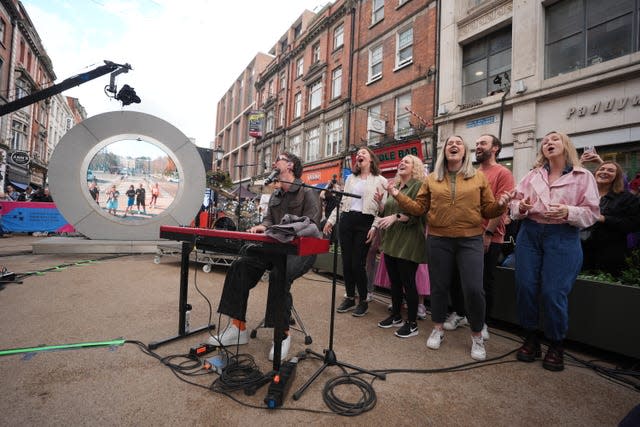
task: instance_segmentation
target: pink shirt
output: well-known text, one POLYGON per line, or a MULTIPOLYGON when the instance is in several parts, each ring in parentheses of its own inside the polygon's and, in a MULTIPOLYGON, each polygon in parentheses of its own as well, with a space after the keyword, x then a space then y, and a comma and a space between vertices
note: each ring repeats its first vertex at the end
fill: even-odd
POLYGON ((530 171, 517 186, 517 198, 511 202, 511 215, 513 219, 528 218, 539 223, 554 224, 566 223, 579 228, 586 228, 594 224, 600 215, 599 204, 599 195, 595 179, 589 171, 580 167, 574 167, 572 171, 563 175, 550 185, 548 177, 548 171, 543 167, 539 167, 530 171), (564 204, 568 206, 568 219, 555 219, 547 218, 543 215, 549 208, 550 203, 564 204), (533 207, 526 214, 521 214, 519 208, 520 200, 525 200, 528 196, 533 203, 533 207))

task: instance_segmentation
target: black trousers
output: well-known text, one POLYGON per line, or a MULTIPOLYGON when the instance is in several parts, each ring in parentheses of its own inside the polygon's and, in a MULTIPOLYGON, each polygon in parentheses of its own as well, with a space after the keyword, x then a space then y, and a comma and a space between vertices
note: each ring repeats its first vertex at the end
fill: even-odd
POLYGON ((406 300, 408 312, 408 321, 413 322, 417 321, 418 296, 415 278, 418 264, 409 260, 394 257, 384 254, 384 259, 391 285, 392 305, 392 313, 396 316, 400 316, 403 295, 406 300))
POLYGON ((341 214, 339 225, 339 238, 341 247, 343 266, 343 274, 347 296, 351 298, 355 296, 356 287, 362 302, 366 299, 368 288, 368 279, 366 269, 366 260, 370 245, 366 243, 367 234, 372 224, 374 219, 373 215, 368 215, 357 212, 346 212, 341 214))
MULTIPOLYGON (((499 257, 502 249, 502 245, 498 243, 492 242, 489 247, 489 251, 484 254, 483 285, 485 296, 486 306, 485 315, 485 319, 488 319, 493 305, 493 286, 495 273, 499 257)), ((450 291, 452 310, 456 312, 459 316, 466 316, 465 303, 457 267, 454 272, 454 279, 450 291)))
MULTIPOLYGON (((278 285, 274 281, 276 267, 269 259, 245 256, 237 259, 232 263, 227 272, 218 309, 219 313, 224 314, 241 321, 246 321, 246 311, 250 290, 255 287, 266 270, 271 270, 269 276, 269 287, 265 317, 265 327, 274 327, 274 309, 277 305, 276 296, 273 287, 278 285)), ((283 318, 285 331, 289 329, 289 319, 291 314, 292 300, 290 289, 292 282, 307 272, 315 262, 316 255, 302 257, 293 255, 287 255, 285 290, 285 304, 286 312, 283 318)))

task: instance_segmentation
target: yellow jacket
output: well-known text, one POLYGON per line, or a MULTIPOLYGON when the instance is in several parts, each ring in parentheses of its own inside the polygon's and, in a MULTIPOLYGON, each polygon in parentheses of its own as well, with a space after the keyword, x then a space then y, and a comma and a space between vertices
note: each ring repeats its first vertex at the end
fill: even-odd
POLYGON ((418 216, 428 212, 428 234, 443 237, 471 237, 483 234, 482 219, 498 217, 507 209, 507 205, 501 206, 496 202, 490 186, 484 174, 477 170, 475 176, 466 179, 460 174, 455 174, 455 181, 451 181, 451 174, 447 174, 441 182, 437 181, 435 173, 431 173, 423 183, 414 200, 401 193, 396 196, 401 211, 416 216, 418 216))

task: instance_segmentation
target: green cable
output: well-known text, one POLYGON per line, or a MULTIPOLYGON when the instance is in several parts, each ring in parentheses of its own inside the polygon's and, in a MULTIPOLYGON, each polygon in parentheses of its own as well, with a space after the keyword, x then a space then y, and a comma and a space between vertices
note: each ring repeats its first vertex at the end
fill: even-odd
POLYGON ((22 353, 29 353, 33 352, 57 350, 77 348, 94 347, 99 347, 120 346, 124 345, 125 341, 124 339, 117 339, 117 340, 97 342, 92 342, 68 344, 45 346, 38 347, 20 348, 0 350, 0 356, 4 356, 22 353))

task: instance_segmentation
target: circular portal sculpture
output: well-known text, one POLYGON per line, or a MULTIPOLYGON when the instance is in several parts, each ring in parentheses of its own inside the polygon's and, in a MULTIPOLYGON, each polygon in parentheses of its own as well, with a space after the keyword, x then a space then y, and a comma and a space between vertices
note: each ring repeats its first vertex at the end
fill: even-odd
POLYGON ((70 129, 60 141, 51 156, 48 175, 51 194, 58 208, 66 220, 78 231, 90 239, 117 240, 158 240, 160 225, 182 225, 190 223, 202 205, 205 177, 204 166, 195 145, 179 130, 167 122, 154 116, 138 112, 121 111, 101 114, 87 119, 70 129), (87 171, 89 164, 97 152, 113 142, 127 139, 134 140, 139 138, 156 145, 167 153, 174 161, 181 181, 173 202, 164 212, 156 217, 138 221, 124 220, 107 214, 92 199, 87 189, 87 171))

